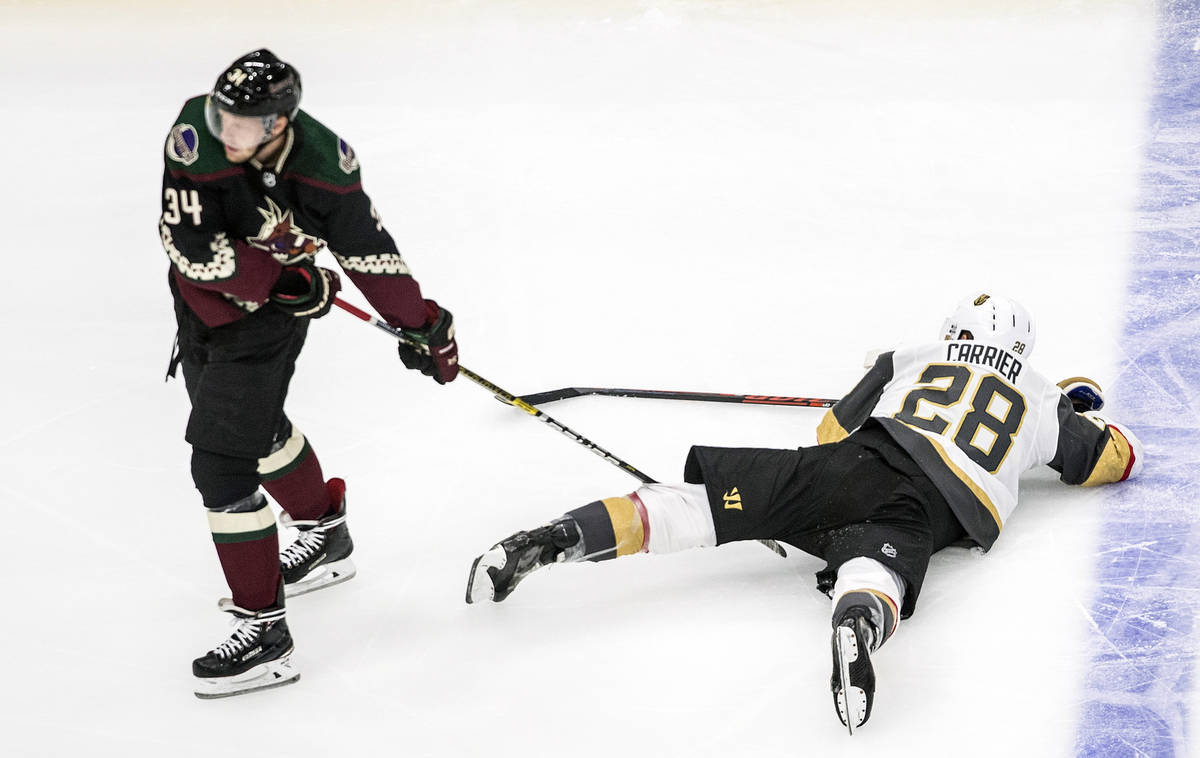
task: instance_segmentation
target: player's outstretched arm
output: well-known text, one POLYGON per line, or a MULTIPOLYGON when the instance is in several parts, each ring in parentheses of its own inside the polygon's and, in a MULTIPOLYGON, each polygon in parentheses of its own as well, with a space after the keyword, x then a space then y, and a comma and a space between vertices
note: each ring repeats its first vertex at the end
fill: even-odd
POLYGON ((1060 473, 1060 479, 1069 484, 1092 486, 1121 481, 1134 477, 1139 473, 1144 461, 1144 447, 1127 425, 1115 423, 1094 412, 1076 413, 1071 399, 1064 395, 1058 408, 1059 422, 1058 450, 1049 465, 1060 473))
POLYGON ((817 429, 817 444, 826 444, 839 441, 866 422, 882 394, 885 387, 894 376, 893 353, 889 351, 878 355, 874 364, 853 389, 833 406, 824 416, 817 429))

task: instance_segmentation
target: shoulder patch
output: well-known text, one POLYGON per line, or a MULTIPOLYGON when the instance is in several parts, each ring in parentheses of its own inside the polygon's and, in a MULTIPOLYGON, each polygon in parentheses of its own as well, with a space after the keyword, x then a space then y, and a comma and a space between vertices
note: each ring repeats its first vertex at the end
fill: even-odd
POLYGON ((288 159, 285 177, 328 191, 344 194, 361 190, 360 172, 361 168, 357 155, 347 142, 301 109, 295 121, 296 148, 288 159))
POLYGON ((167 141, 166 150, 167 154, 170 159, 189 167, 198 160, 199 156, 198 148, 199 144, 199 138, 196 128, 186 123, 181 123, 174 126, 167 141))
POLYGON ((339 168, 346 174, 351 174, 359 168, 359 164, 356 156, 353 150, 344 139, 339 138, 337 146, 339 157, 339 168))

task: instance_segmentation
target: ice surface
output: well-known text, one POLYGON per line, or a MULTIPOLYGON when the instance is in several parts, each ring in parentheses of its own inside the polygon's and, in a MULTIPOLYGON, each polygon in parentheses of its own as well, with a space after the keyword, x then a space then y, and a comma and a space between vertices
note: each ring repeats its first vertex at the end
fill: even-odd
MULTIPOLYGON (((983 286, 1019 297, 1040 320, 1036 362, 1046 374, 1117 379, 1155 50, 1155 8, 1150 2, 795 2, 294 2, 283 6, 189 1, 0 4, 0 108, 8 273, 0 320, 6 354, 0 417, 0 507, 9 540, 2 626, 6 686, 0 689, 0 753, 7 755, 579 755, 935 755, 1058 756, 1073 753, 1091 683, 1094 581, 1104 492, 1064 488, 1045 472, 1026 482, 1021 507, 988 557, 954 549, 935 556, 918 612, 876 658, 880 686, 872 720, 851 740, 835 718, 829 693, 828 602, 812 588, 819 561, 798 554, 782 562, 755 544, 551 570, 532 578, 504 605, 476 607, 461 602, 470 560, 500 538, 591 500, 632 490, 636 481, 464 381, 442 388, 401 368, 385 338, 338 312, 315 325, 294 383, 288 411, 313 442, 329 474, 347 478, 358 578, 289 604, 302 682, 276 691, 210 703, 192 697, 189 662, 228 633, 214 602, 226 592, 188 469, 183 385, 161 383, 173 331, 164 257, 156 235, 162 140, 184 98, 202 91, 236 54, 267 44, 302 70, 306 108, 350 141, 363 162, 365 184, 427 293, 456 312, 463 364, 515 393, 579 384, 837 397, 857 379, 865 350, 930 336, 952 301, 983 286)), ((784 446, 812 443, 820 411, 589 397, 548 407, 557 418, 661 480, 678 478, 689 443, 784 446)))

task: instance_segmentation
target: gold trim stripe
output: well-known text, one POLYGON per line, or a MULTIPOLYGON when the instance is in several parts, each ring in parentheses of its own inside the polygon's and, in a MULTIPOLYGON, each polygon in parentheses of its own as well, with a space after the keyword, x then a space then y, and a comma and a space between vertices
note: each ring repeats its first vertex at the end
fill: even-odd
POLYGON ((1002 529, 1003 523, 993 502, 983 489, 952 461, 948 454, 937 441, 929 437, 925 437, 930 443, 949 469, 975 496, 989 512, 996 524, 998 530, 1002 529))
POLYGON ((241 513, 230 513, 214 511, 208 511, 208 517, 211 531, 214 535, 221 534, 240 534, 258 531, 275 526, 275 516, 269 505, 265 505, 257 511, 241 513))
POLYGON ((874 589, 865 587, 846 591, 838 599, 854 592, 862 592, 871 594, 877 597, 891 609, 892 615, 892 628, 886 632, 885 639, 893 633, 898 626, 900 618, 899 609, 895 600, 886 594, 874 589))
POLYGON ((1094 466, 1091 473, 1081 486, 1087 487, 1122 481, 1128 475, 1133 457, 1131 445, 1116 427, 1108 426, 1110 437, 1094 466))
POLYGON ((817 429, 817 441, 819 445, 829 444, 840 441, 848 436, 848 432, 842 426, 835 416, 831 408, 825 414, 817 429))
POLYGON ((633 554, 641 551, 644 543, 644 532, 641 517, 633 501, 628 497, 605 498, 601 501, 608 513, 612 525, 616 546, 616 553, 617 557, 633 554))
POLYGON ((1069 384, 1077 382, 1083 382, 1093 387, 1098 392, 1102 392, 1100 385, 1095 381, 1087 377, 1079 376, 1072 376, 1057 382, 1057 386, 1064 391, 1069 384))

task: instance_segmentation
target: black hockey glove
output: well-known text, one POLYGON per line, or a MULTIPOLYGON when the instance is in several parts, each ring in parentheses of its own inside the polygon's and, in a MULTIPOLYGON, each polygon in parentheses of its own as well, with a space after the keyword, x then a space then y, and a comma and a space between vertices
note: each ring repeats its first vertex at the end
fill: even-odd
POLYGON ((430 323, 421 329, 405 329, 404 333, 414 344, 398 343, 398 350, 400 358, 406 368, 417 370, 441 384, 453 381, 458 375, 458 351, 455 339, 452 314, 431 300, 424 300, 430 323))
POLYGON ((1105 403, 1100 386, 1095 382, 1085 377, 1073 377, 1057 382, 1064 394, 1069 398, 1076 413, 1083 413, 1101 410, 1105 403))
POLYGON ((327 314, 332 307, 334 298, 341 288, 339 275, 332 270, 315 266, 311 261, 306 260, 284 267, 269 296, 269 300, 277 307, 298 318, 318 318, 327 314))

